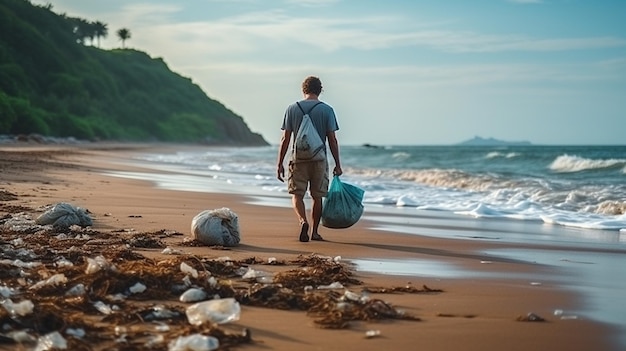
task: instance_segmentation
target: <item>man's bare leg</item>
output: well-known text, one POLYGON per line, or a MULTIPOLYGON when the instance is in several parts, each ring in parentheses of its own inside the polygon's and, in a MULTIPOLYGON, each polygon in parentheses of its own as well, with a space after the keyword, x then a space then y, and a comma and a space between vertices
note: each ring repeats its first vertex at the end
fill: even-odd
POLYGON ((295 193, 292 197, 292 204, 301 226, 301 230, 299 238, 300 242, 305 242, 309 241, 308 230, 309 226, 306 215, 306 210, 304 202, 302 195, 295 195, 295 193))
POLYGON ((312 231, 311 240, 316 240, 321 241, 323 240, 322 236, 318 233, 318 229, 320 224, 322 212, 322 206, 323 198, 313 198, 313 206, 312 210, 313 226, 312 231))

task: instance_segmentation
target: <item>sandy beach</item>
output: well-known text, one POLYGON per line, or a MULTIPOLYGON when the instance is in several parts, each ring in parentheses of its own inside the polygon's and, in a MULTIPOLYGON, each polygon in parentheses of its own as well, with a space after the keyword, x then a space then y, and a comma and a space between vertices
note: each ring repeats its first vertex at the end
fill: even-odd
MULTIPOLYGON (((324 242, 299 242, 295 216, 289 207, 257 205, 253 196, 237 193, 176 191, 157 188, 152 182, 109 176, 114 171, 143 171, 141 164, 131 161, 134 154, 157 148, 175 148, 167 145, 129 145, 89 144, 76 146, 0 146, 0 190, 4 195, 0 202, 0 216, 23 212, 38 216, 43 206, 63 202, 87 209, 93 218, 93 230, 109 234, 178 233, 160 238, 168 247, 181 253, 176 258, 249 260, 249 267, 275 273, 295 269, 298 258, 314 255, 333 258, 340 257, 339 261, 348 263, 352 260, 433 260, 463 267, 468 272, 483 270, 487 264, 493 273, 491 278, 471 276, 450 278, 416 271, 414 275, 394 275, 363 271, 351 271, 359 282, 345 287, 356 293, 371 289, 370 296, 419 320, 396 318, 349 321, 343 329, 322 328, 313 314, 303 310, 268 308, 241 304, 241 319, 219 326, 220 330, 236 334, 247 328, 251 339, 228 347, 235 350, 459 350, 622 350, 617 341, 621 333, 615 327, 585 318, 561 318, 554 310, 577 310, 582 303, 579 297, 546 278, 541 284, 533 284, 533 276, 550 278, 553 268, 524 261, 485 255, 484 251, 502 249, 504 244, 491 241, 446 239, 425 235, 411 235, 391 230, 373 229, 377 224, 365 217, 352 228, 341 230, 323 229, 324 242), (191 237, 190 226, 192 218, 202 210, 226 207, 238 214, 242 240, 239 246, 230 248, 184 245, 185 239, 191 237), (542 322, 521 321, 531 313, 546 320, 542 322), (261 264, 271 258, 287 264, 283 265, 261 264), (375 337, 366 337, 367 331, 380 331, 375 337), (425 286, 436 291, 417 292, 425 286), (383 294, 383 288, 396 291, 383 294)), ((90 344, 90 349, 167 349, 167 341, 153 347, 110 343, 90 344)), ((152 262, 173 259, 160 248, 133 248, 152 262)), ((0 343, 0 350, 30 349, 20 345, 0 343)), ((174 294, 160 301, 184 306, 174 294)), ((452 224, 448 230, 453 234, 457 230, 452 224)))

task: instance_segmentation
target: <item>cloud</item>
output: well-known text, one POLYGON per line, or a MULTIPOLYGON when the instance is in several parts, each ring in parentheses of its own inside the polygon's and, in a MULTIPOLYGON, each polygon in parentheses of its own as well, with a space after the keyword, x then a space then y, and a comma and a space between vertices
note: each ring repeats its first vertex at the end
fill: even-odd
POLYGON ((543 0, 506 0, 509 2, 519 4, 539 4, 543 3, 543 0))
POLYGON ((341 0, 285 0, 285 3, 305 7, 324 7, 338 3, 341 0))
POLYGON ((263 51, 273 47, 283 50, 287 53, 299 44, 326 52, 332 52, 344 49, 370 51, 408 47, 422 47, 450 53, 460 53, 477 52, 488 53, 517 51, 522 52, 547 52, 626 47, 626 39, 614 37, 562 38, 536 38, 518 35, 500 35, 484 34, 467 31, 438 30, 418 28, 400 18, 389 16, 373 16, 358 18, 317 18, 297 17, 288 14, 283 10, 271 10, 260 12, 253 12, 206 22, 166 23, 162 18, 180 9, 173 6, 149 7, 143 6, 136 6, 125 10, 128 19, 135 19, 135 26, 151 25, 150 31, 160 38, 161 42, 173 44, 180 42, 195 48, 201 43, 213 54, 231 54, 235 53, 263 51), (315 33, 315 35, 305 35, 301 33, 315 33))

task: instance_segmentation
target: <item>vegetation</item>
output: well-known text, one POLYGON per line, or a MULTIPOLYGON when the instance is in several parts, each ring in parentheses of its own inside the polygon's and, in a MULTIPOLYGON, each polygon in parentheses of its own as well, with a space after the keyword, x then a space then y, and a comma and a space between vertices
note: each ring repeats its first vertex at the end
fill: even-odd
POLYGON ((125 28, 122 28, 117 31, 118 38, 119 37, 122 42, 122 46, 124 49, 125 45, 125 41, 131 38, 131 34, 129 29, 125 28))
MULTIPOLYGON (((131 49, 103 50, 99 48, 100 39, 108 35, 107 25, 99 21, 91 22, 54 13, 51 5, 37 7, 26 0, 3 0, 0 4, 0 134, 37 134, 93 140, 202 142, 221 144, 264 145, 268 143, 259 135, 250 131, 242 118, 217 101, 210 98, 188 78, 172 72, 161 58, 152 58, 146 53, 131 49)), ((130 29, 119 29, 118 34, 123 43, 130 38, 130 29)))

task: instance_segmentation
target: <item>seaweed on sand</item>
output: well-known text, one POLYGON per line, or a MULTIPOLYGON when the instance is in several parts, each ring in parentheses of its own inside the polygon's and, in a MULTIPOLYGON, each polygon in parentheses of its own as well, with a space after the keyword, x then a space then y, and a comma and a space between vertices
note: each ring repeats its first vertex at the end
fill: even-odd
POLYGON ((249 330, 234 332, 209 322, 198 326, 189 323, 185 311, 187 304, 179 300, 182 293, 191 287, 202 289, 208 296, 233 297, 242 305, 284 310, 288 309, 304 311, 322 328, 350 328, 351 322, 390 319, 420 321, 417 317, 399 311, 388 302, 369 296, 374 293, 417 293, 425 290, 394 288, 361 288, 359 293, 349 291, 362 285, 349 265, 343 261, 317 255, 299 256, 292 260, 261 260, 255 257, 237 260, 181 254, 164 259, 147 258, 133 248, 163 248, 161 238, 173 235, 165 230, 149 233, 109 233, 81 227, 59 228, 25 226, 23 231, 8 228, 0 223, 0 325, 4 326, 0 336, 0 343, 34 343, 40 337, 52 332, 59 332, 67 339, 68 349, 83 350, 111 348, 121 350, 167 350, 169 340, 199 332, 218 338, 222 350, 254 341, 249 330), (245 273, 264 265, 271 265, 277 272, 262 279, 245 277, 245 273))

